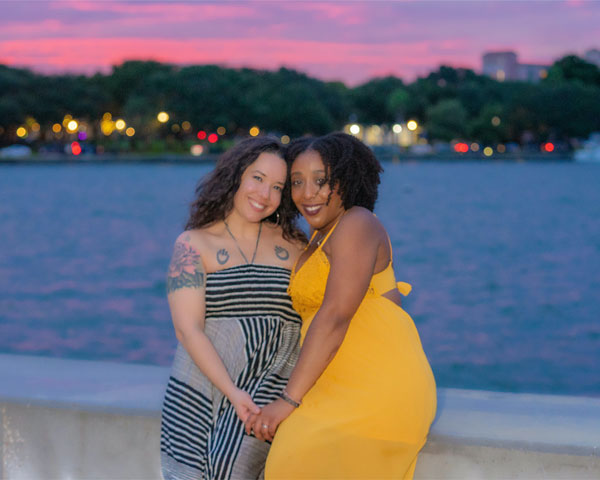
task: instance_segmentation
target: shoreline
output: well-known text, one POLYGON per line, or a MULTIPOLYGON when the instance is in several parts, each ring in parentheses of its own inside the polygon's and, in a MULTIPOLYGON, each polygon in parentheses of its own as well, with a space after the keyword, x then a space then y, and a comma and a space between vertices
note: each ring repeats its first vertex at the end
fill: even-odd
MULTIPOLYGON (((63 154, 41 155, 33 155, 21 158, 0 158, 0 165, 54 165, 59 164, 82 165, 147 164, 209 164, 217 161, 221 154, 209 154, 198 156, 183 154, 165 153, 167 154, 108 154, 96 155, 84 154, 77 156, 63 154)), ((502 153, 496 153, 491 156, 487 157, 480 153, 471 152, 462 154, 451 152, 420 154, 387 152, 377 151, 376 156, 383 163, 411 163, 416 162, 463 163, 568 163, 575 162, 573 154, 532 152, 502 153)))

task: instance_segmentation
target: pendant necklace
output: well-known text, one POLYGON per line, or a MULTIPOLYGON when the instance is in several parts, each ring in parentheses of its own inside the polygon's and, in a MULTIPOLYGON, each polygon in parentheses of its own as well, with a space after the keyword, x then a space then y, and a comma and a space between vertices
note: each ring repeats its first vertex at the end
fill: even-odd
POLYGON ((235 237, 231 231, 225 219, 224 222, 227 231, 233 240, 246 263, 247 264, 253 264, 256 256, 262 229, 262 222, 259 223, 259 229, 258 233, 255 247, 251 262, 249 262, 241 248, 235 237))

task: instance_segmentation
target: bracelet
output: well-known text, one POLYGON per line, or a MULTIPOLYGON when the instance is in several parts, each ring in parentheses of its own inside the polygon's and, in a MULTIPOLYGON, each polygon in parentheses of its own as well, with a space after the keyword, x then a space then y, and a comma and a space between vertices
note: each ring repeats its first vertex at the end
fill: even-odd
POLYGON ((301 401, 300 403, 291 398, 285 389, 284 389, 279 397, 288 403, 296 408, 297 408, 301 405, 301 401))

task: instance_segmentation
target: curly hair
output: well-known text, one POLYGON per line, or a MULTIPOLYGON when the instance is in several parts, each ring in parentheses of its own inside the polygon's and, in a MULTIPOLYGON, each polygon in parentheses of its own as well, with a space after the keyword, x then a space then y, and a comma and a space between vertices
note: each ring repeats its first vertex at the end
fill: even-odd
MULTIPOLYGON (((278 139, 270 137, 256 137, 243 140, 223 154, 218 160, 214 169, 200 181, 195 191, 195 198, 190 207, 190 216, 185 226, 185 230, 200 228, 225 219, 232 209, 235 195, 240 185, 242 176, 246 169, 258 158, 261 153, 267 152, 277 154, 283 158, 283 146, 278 139)), ((283 236, 286 240, 293 240, 306 241, 306 236, 298 227, 296 223, 297 211, 291 199, 289 178, 287 178, 281 197, 281 202, 276 211, 264 220, 282 226, 283 236)))
POLYGON ((380 173, 384 172, 379 162, 369 147, 353 136, 339 132, 319 137, 305 137, 292 141, 286 150, 285 157, 289 169, 295 159, 302 153, 313 150, 319 154, 324 164, 327 176, 327 182, 332 189, 337 188, 345 210, 355 206, 361 206, 373 212, 378 194, 378 186, 380 182, 380 173))

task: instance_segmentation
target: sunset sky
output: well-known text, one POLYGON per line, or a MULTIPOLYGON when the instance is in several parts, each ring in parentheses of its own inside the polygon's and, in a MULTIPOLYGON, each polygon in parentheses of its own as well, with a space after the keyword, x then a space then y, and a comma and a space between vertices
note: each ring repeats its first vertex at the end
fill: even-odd
POLYGON ((550 63, 568 53, 582 54, 587 49, 600 47, 600 1, 571 0, 539 1, 532 0, 514 1, 473 0, 469 1, 383 1, 325 2, 263 1, 229 2, 138 1, 134 2, 98 0, 64 1, 2 0, 0 4, 0 63, 12 66, 23 66, 45 73, 110 71, 110 66, 129 59, 150 59, 179 64, 217 64, 234 67, 244 66, 269 69, 286 66, 326 80, 339 80, 354 85, 376 76, 393 74, 410 81, 442 64, 481 69, 481 54, 490 50, 513 50, 518 53, 520 61, 530 63, 550 63))

